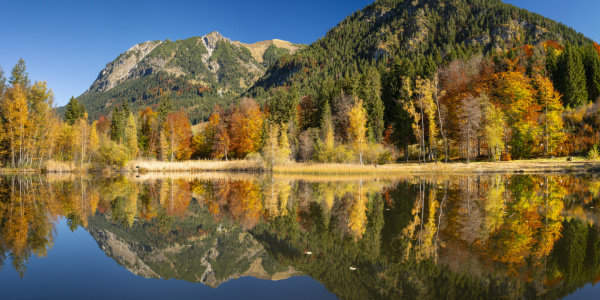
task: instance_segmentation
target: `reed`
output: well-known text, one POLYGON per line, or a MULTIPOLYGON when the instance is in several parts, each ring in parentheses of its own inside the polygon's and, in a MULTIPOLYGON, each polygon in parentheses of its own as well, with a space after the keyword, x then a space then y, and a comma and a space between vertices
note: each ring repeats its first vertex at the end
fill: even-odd
POLYGON ((92 169, 89 163, 85 163, 81 166, 79 163, 71 162, 65 162, 50 160, 45 162, 43 169, 47 172, 52 173, 80 172, 86 172, 92 169))
POLYGON ((185 171, 189 172, 212 171, 260 171, 264 170, 263 162, 252 160, 240 160, 220 161, 200 160, 176 162, 167 162, 152 160, 136 160, 128 163, 124 169, 124 171, 130 171, 135 172, 139 170, 141 172, 178 172, 185 171))
POLYGON ((504 162, 473 162, 469 164, 463 163, 428 163, 424 164, 410 163, 380 165, 334 164, 291 163, 284 165, 276 166, 272 169, 274 174, 304 174, 309 175, 313 174, 330 175, 367 175, 434 174, 455 174, 500 173, 546 173, 569 172, 595 172, 600 170, 600 162, 580 160, 572 161, 567 161, 565 157, 561 159, 551 159, 527 160, 504 162))

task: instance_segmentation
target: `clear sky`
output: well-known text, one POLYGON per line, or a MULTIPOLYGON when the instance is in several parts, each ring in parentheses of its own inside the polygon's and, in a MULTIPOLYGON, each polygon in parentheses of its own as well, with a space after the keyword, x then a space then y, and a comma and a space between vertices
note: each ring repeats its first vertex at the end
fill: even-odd
MULTIPOLYGON (((63 1, 2 0, 0 16, 0 64, 8 77, 12 68, 21 56, 26 62, 31 80, 45 80, 55 93, 57 105, 64 105, 70 97, 80 95, 91 85, 105 65, 135 44, 150 40, 183 39, 216 31, 233 40, 249 43, 275 38, 293 42, 309 44, 315 41, 347 16, 369 4, 373 0, 315 0, 293 1, 269 0, 167 1, 63 1)), ((541 14, 564 23, 600 42, 600 22, 595 22, 600 9, 600 0, 571 0, 566 4, 564 0, 506 0, 504 1, 541 14)))

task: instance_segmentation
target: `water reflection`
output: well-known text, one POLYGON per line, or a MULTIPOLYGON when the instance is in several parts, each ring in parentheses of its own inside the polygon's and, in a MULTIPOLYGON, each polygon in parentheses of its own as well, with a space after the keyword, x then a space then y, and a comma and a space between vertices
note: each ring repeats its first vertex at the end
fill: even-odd
POLYGON ((600 279, 600 231, 598 227, 600 188, 600 179, 591 175, 535 175, 436 176, 381 178, 356 177, 343 180, 328 178, 299 178, 243 175, 207 174, 199 175, 171 174, 166 176, 150 175, 105 178, 66 176, 9 176, 0 178, 0 269, 8 262, 23 277, 31 255, 45 256, 53 244, 57 219, 65 217, 70 228, 84 227, 107 255, 136 275, 153 278, 173 278, 202 283, 215 287, 230 279, 246 276, 275 280, 305 274, 325 284, 328 290, 345 299, 390 298, 538 298, 559 299, 590 283, 596 284, 600 279))

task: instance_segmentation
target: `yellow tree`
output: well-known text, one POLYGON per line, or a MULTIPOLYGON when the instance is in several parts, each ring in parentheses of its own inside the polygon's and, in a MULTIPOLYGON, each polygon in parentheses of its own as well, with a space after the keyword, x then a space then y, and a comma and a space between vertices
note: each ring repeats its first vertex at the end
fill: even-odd
POLYGON ((359 159, 361 166, 363 163, 363 151, 365 147, 366 137, 366 130, 367 132, 366 123, 367 120, 365 111, 362 102, 364 101, 360 100, 355 102, 355 104, 348 113, 349 123, 348 133, 351 140, 355 149, 359 155, 359 159))
POLYGON ((125 130, 125 144, 131 152, 131 157, 135 159, 138 155, 139 150, 138 145, 137 130, 137 126, 135 118, 133 114, 134 113, 130 113, 127 119, 125 130))
POLYGON ((23 154, 26 144, 25 145, 26 138, 29 128, 29 113, 27 105, 27 94, 26 90, 18 84, 17 84, 7 90, 7 96, 2 98, 2 103, 0 103, 4 121, 4 128, 6 140, 3 144, 8 147, 11 159, 12 166, 21 165, 23 162, 23 154))
POLYGON ((89 159, 90 161, 92 157, 96 158, 97 157, 100 144, 100 141, 97 128, 98 121, 94 121, 92 125, 91 126, 89 138, 89 159))
POLYGON ((489 101, 485 101, 489 98, 484 98, 483 104, 484 110, 484 117, 485 121, 484 130, 485 136, 487 140, 489 148, 489 151, 495 162, 500 160, 500 156, 505 147, 504 143, 505 133, 505 116, 502 110, 495 106, 489 101))
POLYGON ((53 91, 48 89, 46 82, 37 82, 30 88, 28 100, 30 125, 31 127, 28 138, 28 148, 29 152, 26 156, 28 161, 32 164, 35 160, 41 166, 44 159, 47 158, 46 153, 52 148, 55 138, 55 125, 57 117, 52 108, 53 102, 53 91))
POLYGON ((539 75, 534 78, 534 83, 537 88, 537 99, 542 109, 541 121, 543 128, 544 153, 547 154, 552 151, 552 147, 561 144, 564 140, 565 136, 563 131, 563 120, 562 115, 564 110, 560 94, 555 90, 551 81, 546 77, 539 75))

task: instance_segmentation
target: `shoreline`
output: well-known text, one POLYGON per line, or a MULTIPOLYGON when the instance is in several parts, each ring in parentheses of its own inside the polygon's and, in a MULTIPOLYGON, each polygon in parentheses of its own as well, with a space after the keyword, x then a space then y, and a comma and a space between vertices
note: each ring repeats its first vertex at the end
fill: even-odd
POLYGON ((468 164, 463 162, 453 162, 449 163, 435 162, 420 164, 414 162, 379 165, 369 165, 322 163, 302 163, 292 162, 282 165, 275 166, 272 170, 267 170, 261 161, 249 160, 213 161, 209 160, 174 162, 166 162, 141 160, 129 162, 125 167, 118 169, 94 169, 90 166, 86 166, 82 169, 65 167, 67 163, 58 168, 33 169, 1 168, 0 174, 70 173, 130 174, 183 172, 194 173, 219 172, 230 173, 271 173, 275 175, 328 175, 332 176, 353 175, 382 175, 431 174, 499 174, 522 173, 600 173, 600 160, 591 160, 577 159, 568 162, 566 158, 522 160, 503 162, 472 162, 468 164))

